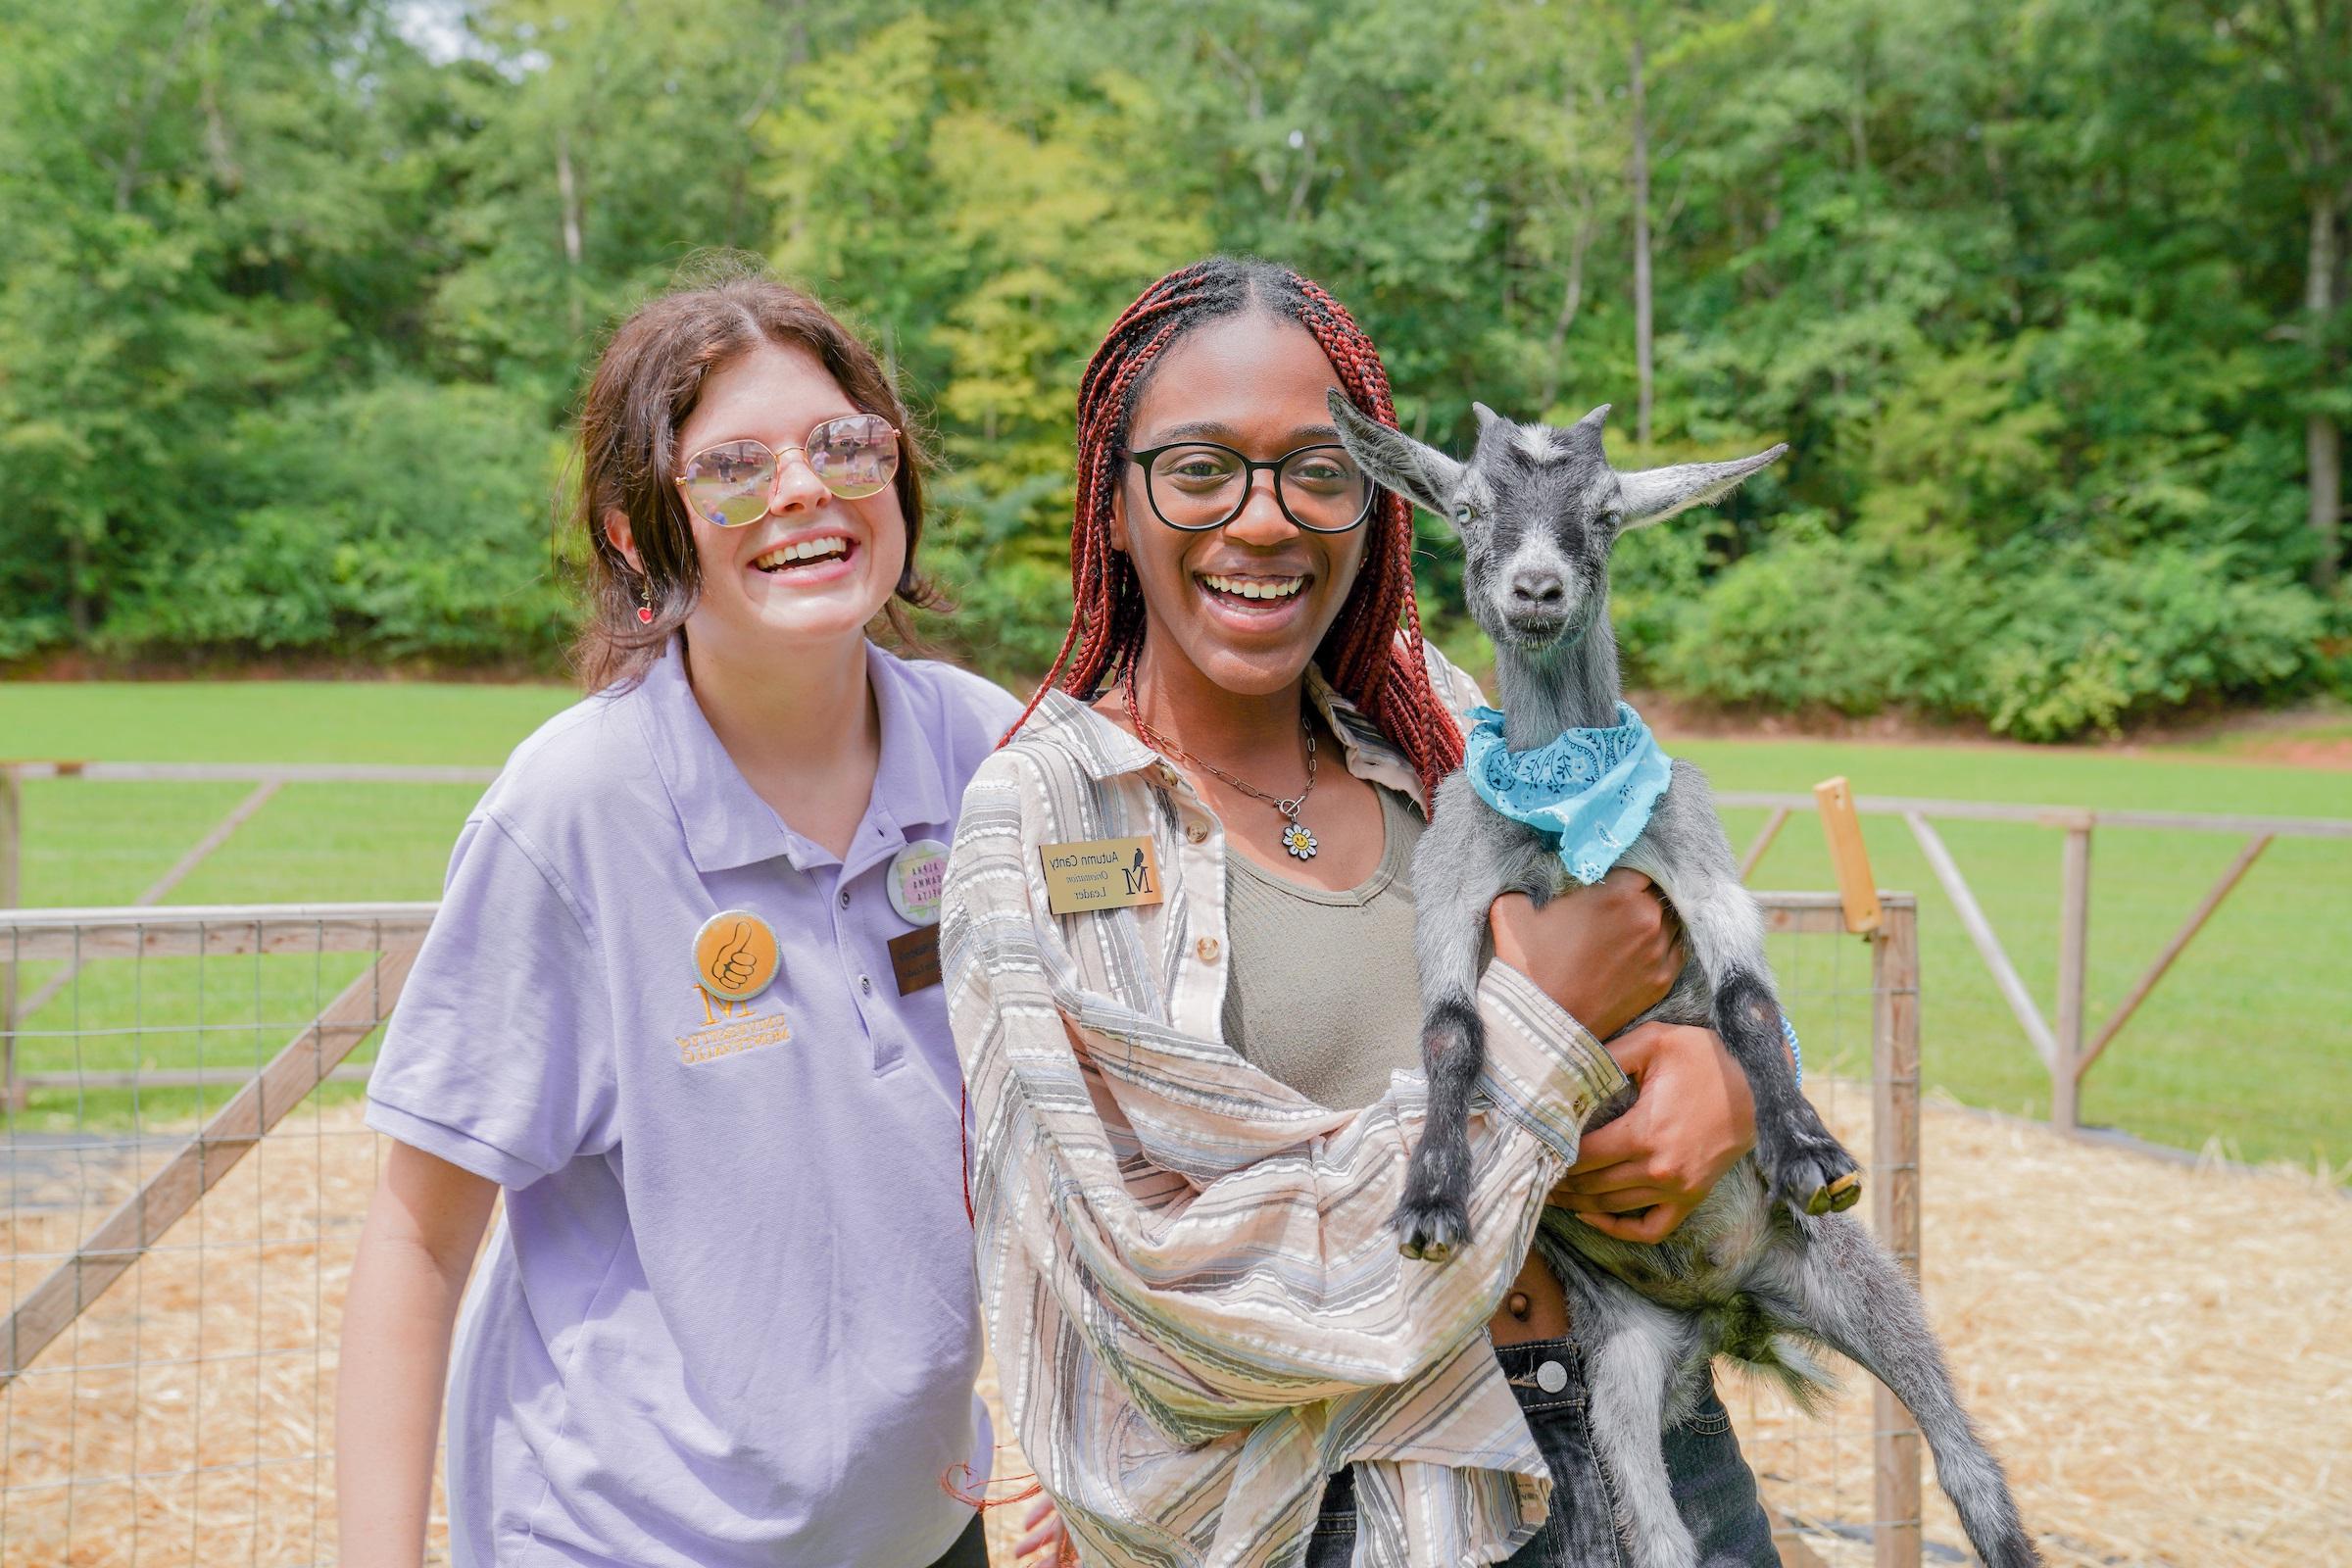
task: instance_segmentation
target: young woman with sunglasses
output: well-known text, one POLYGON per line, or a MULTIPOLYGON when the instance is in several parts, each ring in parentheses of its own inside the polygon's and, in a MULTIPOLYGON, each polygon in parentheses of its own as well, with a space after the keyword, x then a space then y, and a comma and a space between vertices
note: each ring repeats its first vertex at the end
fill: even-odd
MULTIPOLYGON (((1090 1564, 1618 1565, 1610 1500, 1583 1426, 1585 1369, 1537 1224, 1547 1200, 1619 1237, 1656 1238, 1681 1220, 1752 1140, 1752 1112, 1740 1072, 1708 1032, 1648 1025, 1598 1045, 1662 997, 1681 964, 1674 924, 1645 880, 1628 871, 1537 912, 1523 897, 1498 902, 1480 1004, 1489 1039, 1489 1101, 1474 1130, 1474 1242, 1442 1267, 1401 1258, 1391 1225, 1421 1098, 1409 860, 1434 785, 1463 755, 1456 715, 1477 694, 1422 644, 1411 593, 1410 508, 1367 485, 1331 428, 1324 394, 1335 385, 1369 416, 1395 421, 1385 372, 1371 344, 1323 289, 1276 266, 1217 258, 1161 278, 1112 326, 1081 385, 1073 625, 1046 691, 967 791, 943 914, 951 1011, 973 1096, 981 1300, 1014 1434, 1090 1564), (1633 1109, 1588 1138, 1582 1128, 1627 1092, 1642 1086, 1633 1109)), ((1776 1562, 1752 1481, 1713 1394, 1667 1443, 1678 1494, 1710 1562, 1776 1562)))
MULTIPOLYGON (((621 325, 598 365, 580 415, 577 526, 595 577, 580 657, 590 696, 523 743, 468 819, 369 1086, 368 1124, 390 1138, 354 1267, 342 1342, 337 1466, 343 1564, 417 1564, 423 1547, 438 1406, 448 1383, 449 1539, 458 1564, 986 1568, 979 1520, 942 1480, 988 1471, 993 1438, 973 1387, 981 1353, 956 1150, 961 1089, 935 966, 937 891, 963 783, 1019 705, 977 676, 886 654, 866 636, 877 614, 927 599, 913 560, 922 520, 920 467, 901 404, 870 349, 813 301, 758 273, 738 272, 650 303, 621 325), (451 1374, 451 1328, 494 1198, 506 1207, 468 1298, 451 1374)), ((1038 1511, 1031 1544, 1051 1544, 1058 1527, 1038 1511)))

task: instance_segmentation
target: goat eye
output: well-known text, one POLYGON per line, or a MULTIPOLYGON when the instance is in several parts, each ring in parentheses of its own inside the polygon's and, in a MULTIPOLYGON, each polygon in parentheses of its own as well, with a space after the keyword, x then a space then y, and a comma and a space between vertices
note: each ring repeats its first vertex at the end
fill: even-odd
POLYGON ((1465 524, 1470 521, 1473 514, 1473 509, 1468 502, 1457 504, 1453 511, 1453 517, 1456 522, 1465 524))

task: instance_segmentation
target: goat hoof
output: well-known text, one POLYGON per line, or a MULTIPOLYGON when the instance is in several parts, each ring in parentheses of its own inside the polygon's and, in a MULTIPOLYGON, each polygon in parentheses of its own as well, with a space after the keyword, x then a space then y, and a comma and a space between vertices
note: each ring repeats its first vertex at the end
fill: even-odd
POLYGON ((1787 1203, 1793 1213, 1816 1218, 1851 1206, 1860 1197, 1861 1177, 1855 1161, 1806 1108, 1805 1121, 1813 1124, 1793 1127, 1772 1141, 1772 1153, 1760 1156, 1768 1174, 1768 1183, 1774 1201, 1787 1203))
POLYGON ((1405 1257, 1433 1264, 1443 1264, 1448 1261, 1456 1248, 1470 1239, 1466 1214, 1443 1203, 1421 1204, 1409 1200, 1399 1204, 1395 1221, 1399 1234, 1399 1250, 1405 1257))
POLYGON ((1808 1215, 1817 1217, 1833 1212, 1841 1212, 1854 1206, 1861 1197, 1861 1179, 1859 1171, 1848 1171, 1824 1185, 1814 1188, 1806 1197, 1802 1207, 1808 1215))

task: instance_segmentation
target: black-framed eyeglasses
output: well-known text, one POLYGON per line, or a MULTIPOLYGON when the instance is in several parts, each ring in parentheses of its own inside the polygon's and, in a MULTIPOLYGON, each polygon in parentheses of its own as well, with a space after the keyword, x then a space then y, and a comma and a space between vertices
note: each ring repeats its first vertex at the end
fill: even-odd
POLYGON ((1343 533, 1362 524, 1370 513, 1376 488, 1342 445, 1320 444, 1301 447, 1271 461, 1258 461, 1218 443, 1186 441, 1129 453, 1129 459, 1144 470, 1148 498, 1153 512, 1164 524, 1185 531, 1207 531, 1231 522, 1246 507, 1258 470, 1272 471, 1276 503, 1288 519, 1303 530, 1321 533, 1343 533))

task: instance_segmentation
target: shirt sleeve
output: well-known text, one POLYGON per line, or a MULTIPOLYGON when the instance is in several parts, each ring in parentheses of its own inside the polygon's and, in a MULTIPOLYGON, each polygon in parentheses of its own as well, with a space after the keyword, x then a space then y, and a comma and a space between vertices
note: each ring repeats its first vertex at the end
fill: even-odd
POLYGON ((1487 1097, 1473 1116, 1472 1242, 1442 1267, 1402 1259, 1390 1222, 1421 1118, 1420 1097, 1392 1095, 1357 1112, 1322 1108, 1250 1068, 1219 1041, 1187 1036, 1083 986, 1057 921, 1034 909, 1029 873, 1053 793, 1018 751, 1001 752, 982 768, 966 796, 944 900, 942 927, 951 1017, 975 1108, 973 1183, 983 1307, 1008 1390, 1066 1355, 1073 1333, 1131 1400, 1171 1437, 1200 1442, 1284 1408, 1414 1378, 1453 1352, 1488 1320, 1525 1255, 1547 1192, 1574 1153, 1580 1129, 1626 1082, 1598 1043, 1522 975, 1492 965, 1479 997, 1488 1035, 1487 1097))
POLYGON ((519 835, 490 815, 469 819, 454 850, 442 903, 398 1003, 369 1083, 368 1126, 508 1188, 521 1188, 557 1171, 578 1154, 605 1152, 613 1143, 614 1065, 609 994, 587 923, 553 866, 519 835))

